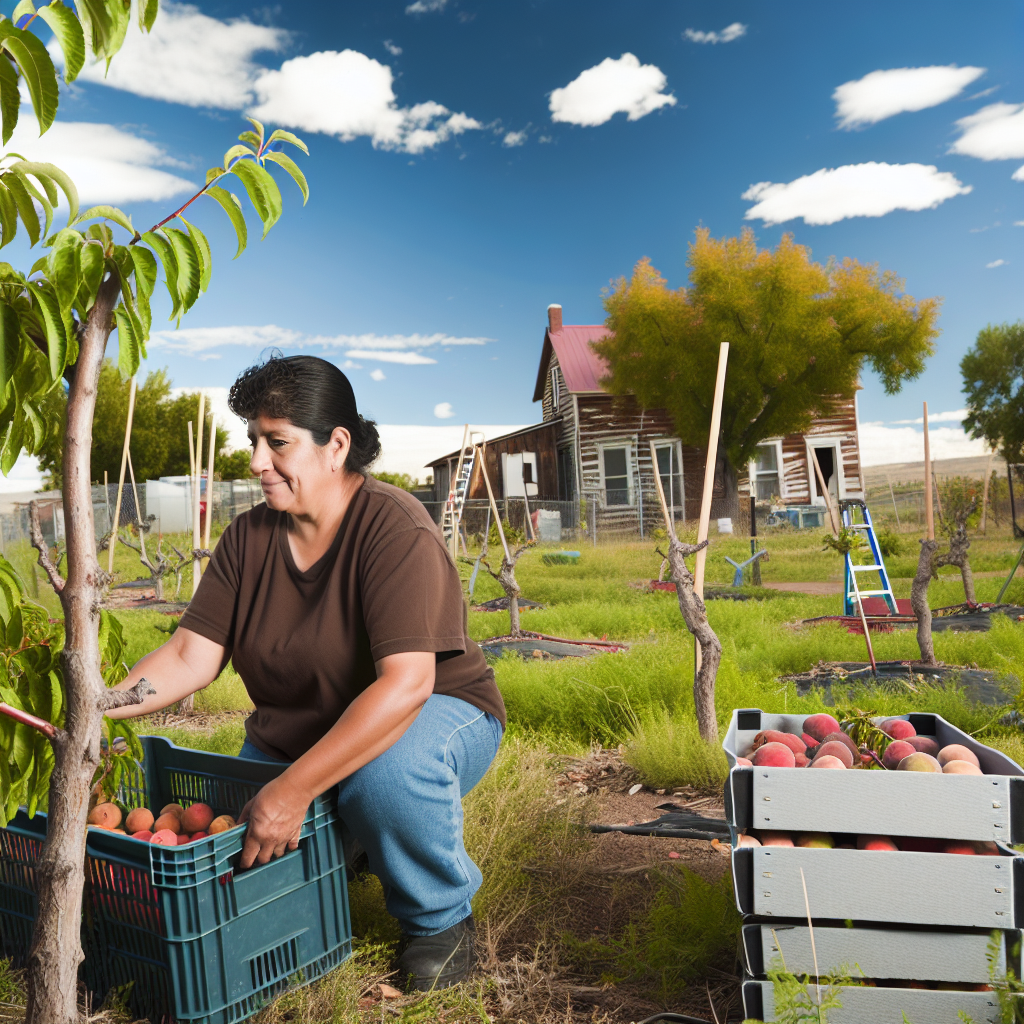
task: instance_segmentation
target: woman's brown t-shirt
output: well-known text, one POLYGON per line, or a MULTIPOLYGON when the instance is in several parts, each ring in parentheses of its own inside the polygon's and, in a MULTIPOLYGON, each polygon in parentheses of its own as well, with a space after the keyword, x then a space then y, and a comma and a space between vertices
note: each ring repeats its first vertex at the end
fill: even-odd
POLYGON ((393 653, 436 652, 435 693, 460 698, 506 722, 504 706, 493 675, 478 645, 467 636, 467 616, 460 580, 436 526, 421 503, 408 493, 369 476, 356 493, 329 551, 305 572, 296 568, 287 538, 288 515, 260 505, 234 519, 225 531, 180 625, 224 646, 256 707, 246 723, 247 738, 267 755, 287 760, 297 759, 325 735, 355 698, 377 679, 374 662, 393 653))

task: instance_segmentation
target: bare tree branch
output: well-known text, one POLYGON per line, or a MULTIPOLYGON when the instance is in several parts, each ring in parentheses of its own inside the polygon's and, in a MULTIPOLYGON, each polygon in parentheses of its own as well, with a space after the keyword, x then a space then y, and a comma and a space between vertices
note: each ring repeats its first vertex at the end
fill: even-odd
POLYGON ((60 742, 67 736, 64 731, 51 723, 27 712, 13 707, 5 702, 0 702, 0 713, 5 715, 19 722, 37 730, 53 742, 60 742))
POLYGON ((125 690, 108 689, 101 696, 99 702, 100 709, 103 713, 124 706, 142 704, 146 696, 156 692, 149 684, 146 678, 142 677, 132 688, 125 690))
POLYGON ((29 528, 31 545, 39 552, 38 563, 44 570, 55 592, 59 594, 63 591, 66 582, 50 558, 49 550, 42 533, 37 502, 32 500, 29 504, 29 528))

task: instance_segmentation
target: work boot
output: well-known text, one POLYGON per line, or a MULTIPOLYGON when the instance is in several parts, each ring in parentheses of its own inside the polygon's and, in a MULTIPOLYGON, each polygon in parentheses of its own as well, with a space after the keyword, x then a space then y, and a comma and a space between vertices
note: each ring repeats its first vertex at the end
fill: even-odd
POLYGON ((427 936, 407 936, 404 943, 404 949, 397 963, 399 976, 408 990, 423 991, 444 988, 460 983, 467 978, 476 961, 475 948, 475 921, 470 916, 440 933, 427 936))

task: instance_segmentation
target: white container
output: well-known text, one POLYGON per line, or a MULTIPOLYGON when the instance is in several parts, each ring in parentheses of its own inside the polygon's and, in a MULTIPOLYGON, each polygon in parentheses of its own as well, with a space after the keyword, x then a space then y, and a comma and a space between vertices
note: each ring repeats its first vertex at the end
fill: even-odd
POLYGON ((733 526, 731 518, 717 518, 717 525, 719 534, 733 534, 733 526))

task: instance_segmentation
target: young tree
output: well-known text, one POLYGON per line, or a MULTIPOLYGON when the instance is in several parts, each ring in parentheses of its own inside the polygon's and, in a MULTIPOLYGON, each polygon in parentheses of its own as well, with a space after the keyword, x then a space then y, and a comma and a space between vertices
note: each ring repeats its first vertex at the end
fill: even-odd
POLYGON ((904 381, 919 376, 934 346, 938 299, 917 301, 903 292, 903 282, 892 273, 848 259, 823 266, 810 260, 810 252, 786 234, 775 250, 758 249, 753 232, 746 228, 739 238, 713 240, 706 229, 699 229, 689 251, 690 287, 673 290, 645 258, 636 265, 631 280, 621 279, 604 299, 610 336, 594 347, 610 364, 606 386, 615 394, 633 394, 644 408, 666 408, 683 443, 702 447, 707 443, 719 344, 728 340, 730 351, 718 455, 723 464, 727 495, 735 504, 738 472, 765 439, 807 430, 815 414, 826 415, 838 401, 852 398, 865 362, 879 375, 888 394, 897 392, 904 381))
POLYGON ((1024 320, 1012 324, 990 325, 979 332, 975 344, 962 358, 960 365, 968 411, 963 427, 975 438, 982 438, 1009 463, 1024 462, 1024 320))
MULTIPOLYGON (((62 489, 67 545, 67 577, 62 579, 41 543, 38 558, 59 596, 64 614, 63 646, 57 668, 20 692, 5 690, 0 710, 16 723, 0 730, 3 762, 22 773, 26 747, 42 742, 30 732, 34 726, 50 746, 47 835, 35 871, 38 900, 36 925, 28 965, 28 1024, 68 1024, 77 1020, 77 970, 83 954, 79 943, 86 821, 93 777, 99 763, 103 715, 108 709, 141 700, 148 690, 144 679, 131 691, 109 691, 103 677, 100 596, 105 577, 96 558, 90 482, 92 437, 98 382, 109 335, 118 334, 118 364, 125 377, 136 373, 149 336, 151 299, 161 266, 172 305, 171 320, 179 321, 211 283, 212 255, 205 235, 181 214, 202 195, 209 195, 225 210, 236 230, 239 254, 246 244, 246 224, 239 198, 217 183, 231 174, 243 185, 266 233, 282 214, 281 193, 266 164, 275 161, 296 180, 305 198, 309 193, 301 170, 274 145, 286 141, 306 150, 300 139, 279 129, 268 136, 255 120, 195 196, 141 235, 124 212, 105 204, 79 214, 77 192, 71 179, 57 167, 7 154, 0 161, 0 246, 12 240, 21 223, 33 244, 42 239, 46 252, 26 274, 0 263, 0 468, 7 473, 21 451, 37 452, 47 432, 39 411, 49 395, 67 381, 67 411, 63 429, 62 489), (50 235, 59 188, 69 208, 68 225, 50 235)), ((0 76, 0 114, 5 145, 17 119, 20 84, 28 90, 42 132, 52 124, 58 103, 57 74, 44 44, 27 28, 38 17, 52 29, 65 55, 65 79, 72 80, 84 64, 87 44, 96 59, 111 59, 128 32, 131 7, 122 0, 83 0, 77 14, 57 0, 36 12, 31 0, 21 0, 14 9, 15 23, 0 17, 0 76)), ((150 29, 157 14, 157 0, 138 0, 141 29, 150 29)), ((46 787, 45 771, 27 775, 32 807, 46 787)), ((16 608, 6 622, 8 640, 22 618, 16 608)), ((13 601, 6 601, 0 612, 7 615, 13 601)))

